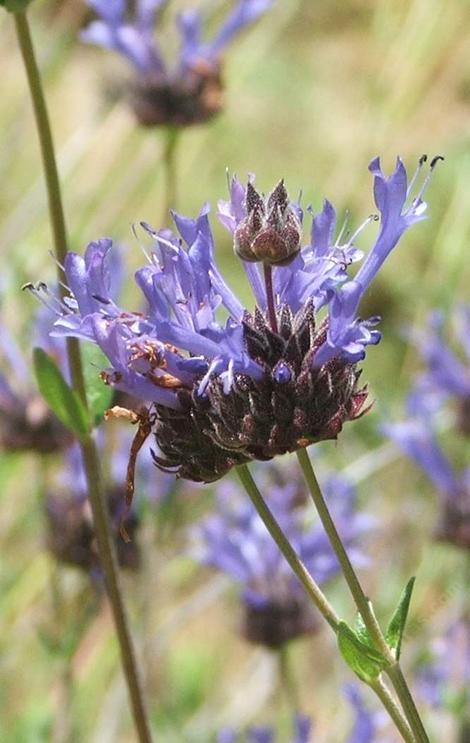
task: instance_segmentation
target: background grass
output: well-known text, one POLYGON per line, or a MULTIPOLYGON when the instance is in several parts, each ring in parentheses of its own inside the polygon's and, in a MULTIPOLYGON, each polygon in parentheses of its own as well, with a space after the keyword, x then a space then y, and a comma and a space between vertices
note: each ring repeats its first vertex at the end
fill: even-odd
MULTIPOLYGON (((226 168, 243 178, 251 171, 264 191, 283 177, 293 196, 302 188, 304 201, 319 209, 325 195, 356 224, 374 209, 367 163, 378 153, 389 171, 399 153, 411 171, 421 153, 446 155, 428 192, 429 220, 412 230, 393 254, 365 300, 364 314, 382 314, 383 344, 369 352, 364 373, 376 402, 373 414, 345 432, 338 445, 322 445, 320 467, 347 469, 359 484, 363 505, 381 521, 371 569, 363 574, 367 590, 377 598, 381 615, 389 614, 407 577, 418 571, 408 664, 421 646, 420 639, 435 635, 462 598, 463 555, 429 541, 436 515, 436 498, 422 477, 375 430, 379 420, 400 413, 403 397, 419 362, 405 335, 436 305, 450 311, 457 300, 468 300, 470 265, 468 260, 470 163, 470 6, 466 0, 323 0, 279 0, 275 8, 230 49, 225 65, 226 109, 214 123, 183 132, 178 153, 178 209, 192 216, 206 199, 213 204, 226 193, 226 168)), ((42 502, 43 473, 35 459, 4 454, 0 461, 0 739, 11 741, 133 741, 108 610, 97 607, 86 580, 72 570, 57 567, 44 549, 42 502)), ((272 656, 246 645, 237 635, 237 593, 218 577, 195 568, 185 556, 184 528, 174 543, 155 547, 151 517, 143 530, 147 564, 139 576, 124 580, 140 647, 150 647, 147 666, 153 718, 158 740, 206 743, 220 724, 269 719, 286 727, 287 705, 279 703, 272 656)), ((160 227, 163 201, 162 131, 139 131, 118 92, 123 69, 116 59, 76 40, 87 13, 80 0, 38 1, 31 4, 31 21, 48 97, 62 177, 72 247, 80 251, 89 240, 108 235, 131 246, 127 254, 129 275, 142 259, 130 226, 141 219, 160 227)), ((30 104, 10 17, 3 12, 0 18, 2 85, 0 101, 0 178, 1 318, 29 354, 29 320, 36 307, 19 289, 23 282, 54 277, 44 186, 30 104)), ((347 675, 335 656, 332 639, 326 633, 293 647, 303 708, 316 718, 316 741, 342 741, 351 716, 338 701, 338 687, 347 675)), ((252 301, 225 232, 215 223, 219 261, 245 302, 252 301)), ((199 492, 185 501, 185 520, 192 521, 206 506, 208 497, 199 492)), ((348 617, 353 609, 340 584, 333 586, 332 598, 348 617)), ((438 735, 451 735, 451 720, 428 714, 438 735)))

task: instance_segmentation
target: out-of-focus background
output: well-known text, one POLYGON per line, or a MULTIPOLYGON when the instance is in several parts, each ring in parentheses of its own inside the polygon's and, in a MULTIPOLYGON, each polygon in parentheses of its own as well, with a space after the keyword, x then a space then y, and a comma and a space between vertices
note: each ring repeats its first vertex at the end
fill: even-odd
MULTIPOLYGON (((441 632, 463 601, 465 551, 431 541, 436 515, 436 495, 424 476, 377 432, 379 422, 403 415, 404 397, 421 362, 406 338, 434 306, 451 312, 456 302, 469 299, 470 263, 467 256, 470 233, 470 8, 466 0, 322 0, 279 0, 273 9, 232 45, 224 60, 225 110, 215 121, 183 131, 177 154, 177 210, 190 215, 227 194, 226 168, 243 178, 255 171, 258 185, 267 192, 282 176, 293 198, 302 190, 304 203, 319 209, 325 196, 357 226, 374 208, 368 162, 379 153, 385 170, 390 172, 399 153, 412 173, 421 153, 445 155, 428 190, 429 219, 408 233, 379 275, 362 308, 363 316, 381 314, 384 337, 380 346, 370 349, 363 369, 376 405, 369 416, 346 429, 338 442, 319 446, 320 470, 347 471, 358 485, 362 509, 377 518, 378 532, 363 550, 370 559, 361 576, 384 618, 389 615, 407 578, 418 575, 404 665, 411 675, 425 644, 441 632)), ((56 459, 4 452, 0 459, 0 739, 7 741, 134 741, 109 612, 95 594, 87 575, 58 564, 45 547, 44 494, 60 467, 56 459)), ((153 722, 158 741, 206 743, 226 724, 242 727, 253 722, 273 723, 280 731, 279 740, 288 740, 289 706, 277 687, 275 654, 248 644, 238 634, 240 611, 236 588, 226 578, 198 566, 189 556, 187 529, 211 507, 211 491, 184 487, 171 539, 160 539, 155 511, 146 505, 141 528, 142 567, 123 579, 139 651, 143 654, 153 722)), ((113 55, 81 43, 77 35, 91 14, 80 0, 32 2, 30 18, 50 109, 63 186, 71 247, 79 251, 92 239, 108 235, 124 244, 128 278, 143 259, 131 227, 142 220, 161 227, 163 203, 162 130, 140 130, 118 91, 124 67, 113 55)), ((23 282, 54 279, 45 190, 30 102, 10 15, 2 12, 0 19, 2 82, 0 101, 1 156, 0 167, 1 333, 6 326, 29 359, 34 300, 20 291, 23 282)), ((302 710, 315 719, 315 741, 346 741, 352 713, 340 699, 341 684, 349 677, 326 630, 291 647, 302 710)), ((218 261, 247 305, 253 302, 226 232, 214 220, 218 261)), ((433 735, 456 735, 451 712, 426 709, 433 735)), ((339 579, 327 591, 340 612, 351 619, 354 610, 339 579)), ((169 18, 179 8, 205 4, 173 1, 168 10, 169 18)), ((161 43, 175 49, 171 31, 161 43)), ((366 249, 372 240, 366 231, 360 245, 366 249)), ((124 291, 132 301, 131 280, 124 291)), ((469 456, 460 445, 461 462, 469 456)))

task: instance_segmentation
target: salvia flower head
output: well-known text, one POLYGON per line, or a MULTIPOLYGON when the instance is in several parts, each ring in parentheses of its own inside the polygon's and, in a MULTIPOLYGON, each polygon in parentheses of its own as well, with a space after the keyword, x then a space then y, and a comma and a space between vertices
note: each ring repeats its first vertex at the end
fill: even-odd
MULTIPOLYGON (((105 382, 151 404, 154 434, 162 454, 154 459, 159 466, 191 480, 208 482, 218 479, 233 466, 255 459, 266 460, 322 440, 335 439, 345 423, 364 414, 367 390, 358 386, 358 364, 365 356, 367 345, 379 343, 378 318, 361 319, 357 314, 360 299, 405 230, 424 218, 425 204, 420 190, 413 198, 409 192, 404 164, 398 159, 394 172, 386 178, 377 159, 369 165, 374 178, 375 201, 380 214, 380 226, 376 241, 353 279, 348 276, 348 266, 362 256, 354 245, 359 230, 343 243, 334 240, 336 214, 329 201, 314 217, 307 243, 287 265, 264 264, 262 272, 256 262, 242 261, 254 294, 255 306, 246 310, 227 284, 215 262, 215 245, 205 205, 196 220, 173 214, 179 236, 168 230, 157 231, 142 223, 152 241, 147 265, 137 271, 135 279, 147 302, 146 312, 130 312, 119 307, 110 291, 107 266, 112 250, 111 240, 105 239, 89 244, 84 257, 69 252, 63 269, 71 292, 56 323, 56 332, 97 342, 111 363, 102 375, 105 382)), ((233 233, 246 220, 251 203, 245 188, 233 178, 229 201, 219 204, 221 222, 233 233)), ((301 208, 297 208, 298 224, 303 220, 301 208)))
POLYGON ((422 397, 420 389, 414 389, 409 398, 409 418, 403 422, 383 424, 382 430, 388 436, 401 448, 403 452, 421 468, 436 488, 440 501, 440 517, 436 532, 437 538, 465 549, 470 549, 470 467, 459 470, 452 465, 439 440, 437 421, 430 408, 428 392, 422 397))
MULTIPOLYGON (((196 528, 194 555, 199 561, 230 576, 240 587, 243 612, 242 634, 250 642, 270 648, 278 648, 293 639, 316 632, 319 628, 319 617, 277 546, 271 538, 253 506, 240 496, 234 483, 224 481, 218 488, 216 510, 196 528)), ((303 508, 297 506, 299 490, 303 487, 298 476, 285 484, 279 484, 276 467, 273 472, 259 472, 263 492, 268 493, 268 503, 285 534, 317 582, 321 585, 335 577, 340 568, 320 524, 308 522, 303 508)), ((372 525, 369 519, 357 512, 357 496, 350 484, 339 476, 325 480, 325 493, 334 513, 341 536, 351 551, 356 564, 365 561, 358 545, 372 525)))
POLYGON ((458 343, 450 343, 446 340, 445 329, 446 325, 443 313, 433 312, 424 331, 416 334, 415 340, 426 365, 424 370, 416 382, 416 387, 422 397, 426 397, 432 407, 448 400, 454 402, 457 412, 457 425, 460 432, 470 437, 470 305, 465 304, 456 307, 453 313, 450 340, 454 339, 458 343), (456 347, 460 343, 461 351, 456 347))
POLYGON ((186 126, 208 120, 221 111, 223 88, 221 70, 221 55, 225 48, 240 31, 267 11, 275 0, 231 0, 232 8, 210 41, 203 38, 201 12, 193 8, 181 12, 177 17, 176 29, 181 41, 179 56, 175 62, 169 63, 162 54, 159 43, 166 31, 158 28, 165 0, 135 0, 132 11, 127 0, 87 0, 98 16, 82 33, 82 40, 116 51, 132 66, 133 76, 130 88, 130 101, 138 121, 145 126, 171 125, 176 126, 186 126), (159 30, 160 41, 154 33, 159 30))
MULTIPOLYGON (((33 451, 42 455, 55 452, 69 445, 71 441, 70 435, 54 414, 50 410, 38 392, 31 371, 30 359, 19 347, 15 339, 3 325, 0 335, 0 358, 1 362, 0 381, 0 448, 6 451, 33 451)), ((52 326, 50 312, 40 308, 33 323, 32 344, 41 346, 63 366, 65 355, 65 345, 63 339, 50 337, 52 326)))
POLYGON ((468 712, 470 705, 470 616, 467 615, 453 620, 444 633, 432 642, 430 650, 422 660, 417 672, 417 688, 425 701, 432 706, 438 708, 449 708, 455 711, 459 710, 468 712))
MULTIPOLYGON (((81 455, 78 445, 74 444, 65 454, 64 466, 60 472, 58 485, 46 495, 47 547, 59 562, 77 567, 90 574, 93 579, 98 580, 102 579, 102 572, 94 529, 91 508, 87 495, 88 491, 81 455)), ((106 490, 106 501, 120 567, 136 571, 140 565, 140 551, 136 538, 139 522, 135 509, 127 514, 124 487, 124 469, 119 466, 106 490), (120 526, 124 516, 126 520, 126 530, 130 538, 127 543, 120 536, 120 526)))

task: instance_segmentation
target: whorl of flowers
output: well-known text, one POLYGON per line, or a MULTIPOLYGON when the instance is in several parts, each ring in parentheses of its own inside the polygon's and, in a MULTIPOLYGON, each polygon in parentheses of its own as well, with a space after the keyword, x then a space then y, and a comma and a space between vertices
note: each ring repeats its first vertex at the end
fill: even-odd
POLYGON ((457 409, 457 422, 459 430, 465 435, 470 436, 470 305, 466 304, 457 307, 453 313, 451 327, 453 332, 451 337, 457 341, 455 350, 445 337, 445 318, 442 312, 435 312, 430 316, 427 328, 414 337, 426 366, 414 385, 422 400, 427 400, 431 408, 450 400, 455 404, 457 409))
POLYGON ((457 710, 468 711, 470 707, 470 616, 467 615, 453 621, 441 637, 436 638, 432 643, 429 651, 417 671, 417 688, 424 699, 434 707, 447 707, 457 710))
POLYGON ((407 406, 407 418, 401 422, 383 424, 382 429, 425 473, 435 487, 440 497, 441 512, 436 537, 466 549, 470 548, 470 466, 459 468, 451 462, 441 443, 440 429, 446 401, 453 403, 457 412, 457 434, 467 436, 469 431, 470 381, 470 347, 468 334, 470 330, 470 308, 464 306, 457 309, 454 325, 457 337, 461 342, 463 353, 459 356, 443 338, 443 315, 435 311, 431 317, 427 329, 415 335, 415 340, 426 363, 424 371, 419 374, 408 397, 407 406))
MULTIPOLYGON (((228 575, 240 586, 243 609, 243 634, 248 641, 276 649, 291 639, 317 631, 319 619, 301 586, 266 529, 252 504, 244 499, 239 498, 235 484, 224 480, 218 488, 216 512, 205 518, 194 532, 195 543, 194 555, 199 561, 228 575)), ((264 492, 269 493, 268 502, 278 522, 302 561, 320 586, 332 579, 339 572, 339 565, 320 523, 308 524, 304 509, 298 506, 299 496, 304 488, 298 476, 284 483, 277 476, 278 470, 274 469, 260 474, 264 492)), ((334 514, 338 529, 356 564, 364 564, 365 558, 358 546, 373 524, 371 518, 357 512, 357 495, 353 487, 341 476, 327 478, 325 485, 325 494, 334 514)))
MULTIPOLYGON (((353 244, 362 227, 375 219, 371 217, 347 241, 334 240, 336 213, 327 200, 320 214, 313 216, 309 240, 287 265, 264 264, 264 273, 255 262, 243 262, 257 305, 246 310, 226 282, 216 265, 214 240, 208 218, 209 206, 204 206, 196 220, 173 214, 179 236, 168 230, 156 231, 142 223, 153 242, 147 265, 135 272, 137 283, 147 302, 146 312, 121 310, 110 292, 108 260, 112 257, 112 241, 106 238, 89 244, 84 257, 69 252, 63 269, 71 292, 56 323, 57 334, 71 335, 98 343, 111 365, 102 375, 105 382, 151 404, 154 415, 154 433, 163 456, 156 457, 157 464, 193 481, 215 481, 234 465, 254 459, 267 459, 321 440, 336 438, 344 423, 363 414, 368 390, 356 386, 360 373, 355 365, 365 357, 367 345, 379 343, 378 318, 363 320, 357 314, 360 300, 392 249, 409 227, 424 218, 423 188, 413 198, 403 164, 399 159, 391 176, 384 176, 377 158, 368 166, 374 177, 374 197, 380 216, 380 228, 373 246, 353 279, 348 276, 349 265, 362 256, 353 244)), ((233 234, 250 216, 246 189, 233 178, 229 202, 219 203, 219 219, 233 234)), ((304 221, 302 211, 296 203, 284 208, 278 227, 283 238, 283 227, 291 225, 285 209, 292 210, 298 225, 304 221)))
MULTIPOLYGON (((64 453, 64 465, 59 472, 57 485, 47 492, 45 502, 47 529, 47 546, 58 561, 80 568, 89 573, 94 580, 102 580, 102 570, 99 557, 90 504, 88 498, 88 490, 79 446, 75 444, 64 453)), ((119 455, 113 458, 113 478, 106 490, 107 506, 119 564, 122 569, 137 570, 140 565, 140 550, 136 538, 139 522, 135 508, 127 514, 125 495, 125 476, 126 462, 119 455), (122 520, 126 517, 126 531, 132 539, 127 542, 122 539, 119 532, 122 520)), ((128 441, 125 448, 128 452, 128 441)))
MULTIPOLYGON (((34 451, 42 455, 55 452, 70 444, 71 440, 70 435, 46 404, 37 391, 27 357, 19 347, 14 338, 3 324, 0 336, 0 448, 7 451, 34 451)), ((33 323, 32 344, 41 346, 60 363, 64 361, 65 347, 63 339, 51 337, 52 323, 51 313, 41 308, 33 323)))
POLYGON ((158 20, 166 0, 136 0, 133 11, 129 10, 127 0, 87 0, 90 6, 99 17, 84 30, 81 37, 86 42, 114 50, 126 59, 132 66, 134 75, 130 90, 131 103, 139 122, 144 126, 169 125, 184 126, 208 120, 220 111, 222 102, 221 55, 225 48, 239 32, 266 12, 273 4, 274 0, 237 0, 232 3, 232 8, 211 40, 204 40, 201 12, 193 7, 178 14, 176 27, 181 43, 178 60, 171 64, 166 61, 160 49, 160 42, 154 33, 157 29, 162 41, 164 33, 158 20))

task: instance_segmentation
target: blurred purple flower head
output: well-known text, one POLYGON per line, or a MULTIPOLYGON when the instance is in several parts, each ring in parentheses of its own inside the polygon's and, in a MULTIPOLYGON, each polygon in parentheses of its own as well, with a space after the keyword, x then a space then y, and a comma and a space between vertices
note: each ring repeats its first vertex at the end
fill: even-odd
MULTIPOLYGON (((219 478, 233 466, 253 459, 265 460, 321 440, 336 438, 345 423, 362 415, 368 390, 357 386, 360 373, 355 364, 365 357, 367 345, 378 343, 377 318, 363 321, 357 315, 359 300, 404 230, 424 217, 423 188, 412 198, 403 164, 399 159, 391 176, 385 177, 375 159, 369 168, 373 172, 375 200, 381 215, 378 237, 354 279, 348 278, 347 267, 361 256, 353 244, 359 230, 343 245, 333 241, 336 215, 329 201, 313 220, 309 242, 288 265, 269 267, 264 282, 257 263, 243 261, 257 304, 252 311, 245 309, 223 278, 214 260, 215 245, 205 205, 196 220, 173 214, 180 238, 169 230, 156 231, 142 223, 153 243, 147 265, 136 272, 136 280, 148 303, 145 313, 120 310, 110 290, 108 264, 112 243, 106 238, 88 245, 84 257, 69 252, 64 268, 70 294, 55 325, 57 334, 72 335, 97 343, 110 361, 110 368, 102 373, 105 382, 152 405, 155 437, 163 455, 155 457, 156 464, 190 480, 210 482, 219 478)), ((248 207, 245 188, 234 178, 229 201, 220 203, 220 221, 234 233, 246 217, 248 207)), ((303 219, 300 207, 292 203, 299 225, 303 219)))
POLYGON ((381 426, 382 431, 398 445, 406 455, 416 463, 425 473, 437 490, 440 500, 440 518, 436 531, 437 538, 465 549, 470 549, 470 466, 460 471, 454 468, 439 442, 437 422, 433 414, 429 387, 425 391, 419 386, 411 392, 408 403, 409 419, 399 423, 388 423, 381 426))
POLYGON ((166 0, 136 0, 133 11, 129 10, 127 0, 87 0, 90 6, 99 17, 82 32, 82 39, 86 42, 114 50, 129 62, 134 72, 130 99, 138 121, 145 126, 171 125, 186 126, 208 120, 221 111, 222 103, 221 54, 229 43, 246 27, 270 9, 275 0, 231 0, 232 8, 211 40, 204 40, 203 35, 201 12, 193 7, 177 15, 176 29, 180 39, 180 49, 178 59, 172 64, 168 64, 161 52, 159 40, 155 34, 156 29, 162 41, 166 31, 160 27, 160 16, 166 0))
POLYGON ((443 636, 433 641, 430 651, 418 669, 416 686, 425 701, 434 707, 451 707, 454 711, 458 709, 464 711, 470 709, 470 616, 464 616, 451 624, 443 636))
MULTIPOLYGON (((244 614, 243 635, 251 642, 275 648, 296 637, 318 630, 318 618, 296 577, 269 534, 251 503, 241 497, 234 482, 223 482, 218 488, 216 512, 207 517, 194 531, 195 544, 194 555, 199 561, 228 575, 240 586, 244 614)), ((299 476, 287 484, 275 484, 278 478, 266 474, 259 479, 269 505, 289 541, 309 571, 320 585, 333 578, 339 571, 337 560, 319 523, 309 524, 303 508, 297 507, 299 490, 303 489, 299 476)), ((365 563, 359 544, 373 525, 370 518, 357 512, 357 496, 351 485, 340 476, 326 479, 325 494, 334 514, 339 531, 355 564, 365 563)))
MULTIPOLYGON (((230 728, 226 728, 220 731, 217 738, 217 743, 275 743, 276 739, 276 735, 273 728, 266 726, 253 726, 246 731, 246 735, 238 733, 230 728)), ((313 743, 312 732, 312 722, 307 716, 297 713, 293 719, 293 735, 290 739, 290 743, 313 743)))
POLYGON ((442 313, 436 311, 430 316, 427 328, 414 337, 426 365, 424 372, 417 378, 415 395, 422 405, 426 405, 431 409, 449 399, 456 404, 458 428, 465 435, 470 436, 470 305, 461 305, 456 308, 453 316, 451 340, 455 338, 460 344, 461 352, 455 351, 445 338, 445 320, 442 313))
MULTIPOLYGON (((34 451, 42 455, 55 452, 69 445, 71 441, 71 436, 56 417, 49 409, 37 390, 31 371, 31 361, 21 350, 4 324, 0 334, 0 448, 6 451, 34 451)), ((42 307, 37 313, 33 323, 32 346, 40 346, 50 354, 60 365, 64 366, 65 342, 63 338, 53 338, 50 334, 53 327, 53 319, 50 312, 42 307)))
MULTIPOLYGON (((47 494, 45 505, 48 531, 47 536, 47 546, 58 561, 81 568, 90 574, 93 579, 102 580, 102 574, 93 525, 91 507, 88 501, 86 479, 79 447, 75 443, 65 454, 65 460, 59 475, 58 486, 47 494)), ((125 470, 119 469, 118 479, 110 483, 106 490, 107 505, 116 548, 118 561, 121 568, 136 570, 140 567, 140 550, 136 539, 139 522, 135 509, 126 514, 125 485, 125 470), (119 534, 121 520, 126 515, 126 529, 132 541, 125 542, 119 534)))
MULTIPOLYGON (((361 691, 353 683, 343 686, 343 694, 352 707, 354 717, 352 730, 344 739, 344 743, 392 743, 394 738, 384 737, 384 731, 387 724, 384 714, 380 711, 370 711, 364 702, 361 691)), ((248 729, 245 735, 237 733, 232 728, 226 728, 220 731, 216 743, 276 743, 276 734, 274 728, 267 727, 253 727, 248 729)), ((312 734, 313 730, 312 720, 304 715, 296 714, 294 718, 294 735, 290 743, 314 743, 315 738, 312 734)))

